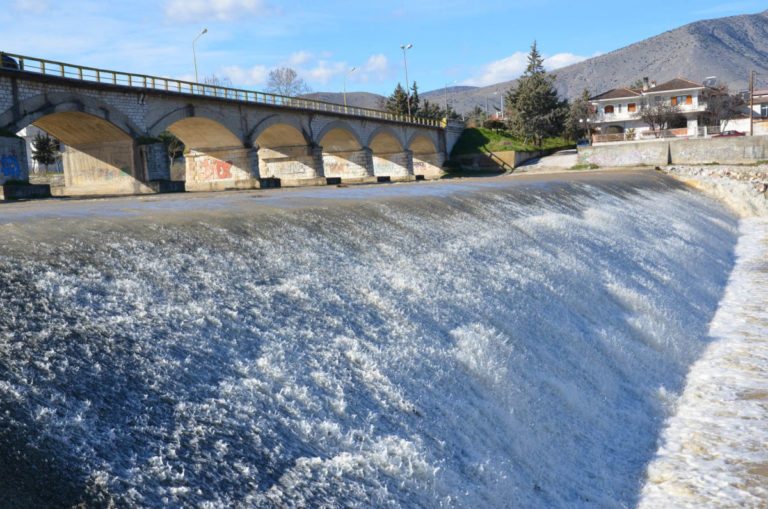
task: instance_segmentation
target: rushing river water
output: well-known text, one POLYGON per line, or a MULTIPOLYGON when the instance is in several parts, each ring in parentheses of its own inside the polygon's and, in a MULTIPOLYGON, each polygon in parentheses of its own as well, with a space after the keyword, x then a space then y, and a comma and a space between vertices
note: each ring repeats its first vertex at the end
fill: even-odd
POLYGON ((87 506, 148 507, 633 507, 639 503, 648 468, 690 369, 713 341, 708 332, 734 267, 740 219, 718 203, 671 180, 650 174, 617 174, 548 182, 494 181, 145 198, 0 206, 0 507, 87 506))

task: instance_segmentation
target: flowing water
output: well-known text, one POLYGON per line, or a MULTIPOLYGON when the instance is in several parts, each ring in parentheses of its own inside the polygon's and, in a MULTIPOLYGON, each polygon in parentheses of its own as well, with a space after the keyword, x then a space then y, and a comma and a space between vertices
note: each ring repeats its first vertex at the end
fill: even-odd
POLYGON ((639 503, 648 468, 692 366, 715 340, 708 332, 735 264, 740 220, 724 206, 667 178, 642 173, 579 177, 548 182, 494 181, 163 197, 0 206, 0 507, 72 506, 165 507, 631 507, 639 503))

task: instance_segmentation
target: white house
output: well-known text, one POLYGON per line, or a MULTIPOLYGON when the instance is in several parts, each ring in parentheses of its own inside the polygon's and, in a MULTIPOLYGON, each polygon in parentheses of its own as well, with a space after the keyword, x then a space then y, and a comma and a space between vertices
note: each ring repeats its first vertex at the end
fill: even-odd
POLYGON ((714 80, 707 85, 680 78, 676 78, 658 85, 654 82, 649 83, 648 78, 643 78, 643 88, 634 88, 622 87, 605 92, 590 99, 594 112, 592 124, 600 134, 596 140, 610 141, 611 138, 604 135, 624 135, 620 137, 625 140, 627 130, 634 129, 634 139, 638 139, 656 136, 646 123, 638 118, 638 114, 643 104, 649 105, 662 101, 677 106, 680 113, 680 120, 667 127, 671 132, 666 134, 677 136, 697 136, 700 126, 707 126, 707 101, 714 89, 714 80))

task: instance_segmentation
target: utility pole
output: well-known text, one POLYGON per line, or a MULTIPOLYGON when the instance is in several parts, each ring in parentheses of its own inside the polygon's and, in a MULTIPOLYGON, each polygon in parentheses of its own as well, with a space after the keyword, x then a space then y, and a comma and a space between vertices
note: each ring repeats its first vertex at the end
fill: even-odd
POLYGON ((751 71, 750 78, 750 132, 750 136, 753 136, 754 132, 754 127, 753 123, 754 115, 754 79, 755 71, 751 71))
POLYGON ((407 65, 406 54, 406 50, 413 48, 411 43, 406 46, 401 44, 401 48, 403 51, 404 63, 406 82, 407 106, 408 116, 411 116, 410 95, 410 87, 408 81, 407 65))
POLYGON ((204 29, 203 29, 201 33, 200 33, 193 39, 192 44, 193 59, 195 75, 195 83, 199 83, 198 77, 196 60, 195 47, 195 42, 203 35, 207 33, 207 28, 206 28, 204 29))

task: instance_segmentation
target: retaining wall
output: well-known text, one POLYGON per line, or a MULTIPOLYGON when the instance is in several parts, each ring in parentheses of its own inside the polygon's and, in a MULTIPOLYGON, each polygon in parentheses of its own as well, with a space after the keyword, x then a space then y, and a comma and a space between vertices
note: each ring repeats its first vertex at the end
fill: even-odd
POLYGON ((578 159, 581 164, 595 164, 601 167, 662 166, 669 164, 688 165, 719 163, 732 164, 749 164, 768 159, 768 136, 736 137, 689 139, 670 140, 654 142, 618 143, 587 147, 578 147, 578 159))

